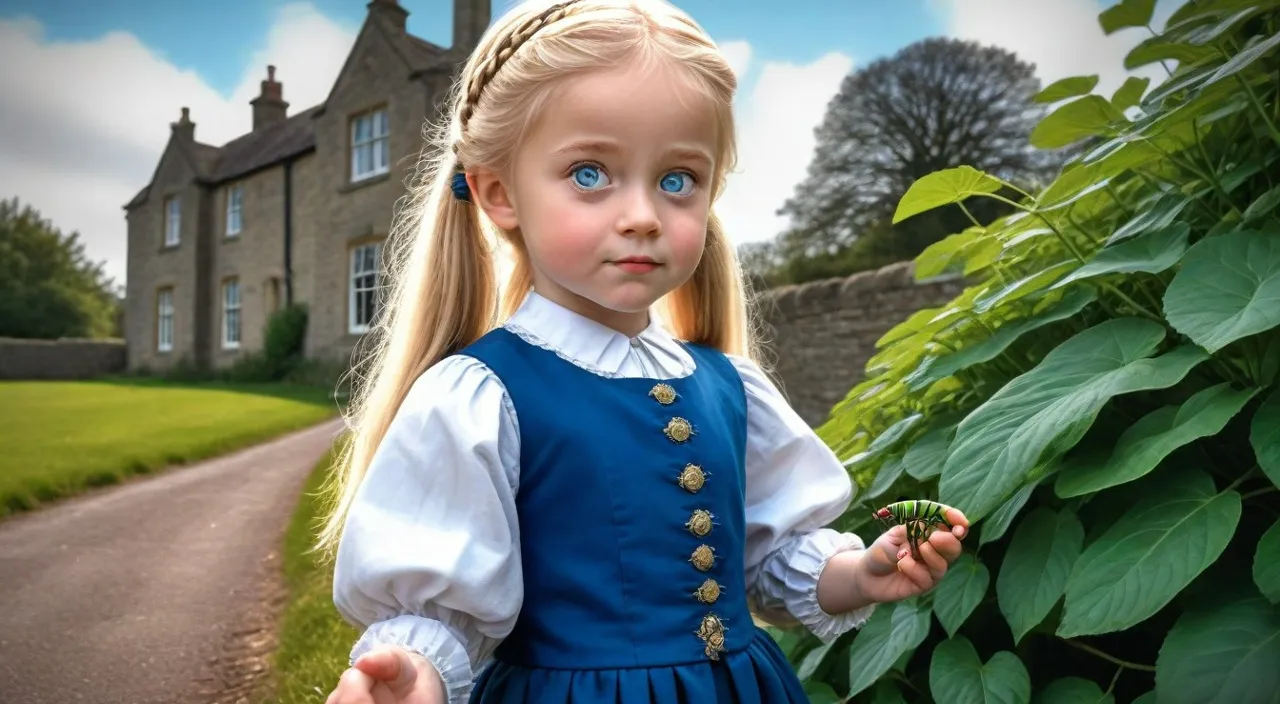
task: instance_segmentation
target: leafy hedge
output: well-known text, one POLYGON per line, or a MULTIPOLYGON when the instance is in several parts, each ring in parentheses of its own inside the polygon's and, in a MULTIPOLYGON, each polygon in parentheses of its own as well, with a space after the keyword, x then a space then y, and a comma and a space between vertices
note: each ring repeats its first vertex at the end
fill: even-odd
MULTIPOLYGON (((824 647, 799 634, 777 634, 816 701, 1030 702, 1170 702, 1280 702, 1280 255, 1280 102, 1280 1, 1210 0, 1186 3, 1126 57, 1126 68, 1166 62, 1172 75, 1155 86, 1133 77, 1109 98, 1092 93, 1097 77, 1075 77, 1048 86, 1039 99, 1062 103, 1034 130, 1038 148, 1084 147, 1053 183, 1034 195, 972 168, 949 169, 919 180, 901 201, 896 218, 978 198, 1004 199, 1015 211, 993 222, 975 225, 932 246, 917 259, 917 278, 961 271, 973 284, 945 306, 918 312, 881 338, 864 382, 851 390, 819 432, 849 464, 862 489, 844 525, 859 530, 875 508, 901 497, 933 497, 962 509, 976 526, 964 556, 932 594, 880 608, 864 628, 824 647)), ((1149 26, 1154 0, 1124 0, 1099 15, 1104 31, 1149 26)))

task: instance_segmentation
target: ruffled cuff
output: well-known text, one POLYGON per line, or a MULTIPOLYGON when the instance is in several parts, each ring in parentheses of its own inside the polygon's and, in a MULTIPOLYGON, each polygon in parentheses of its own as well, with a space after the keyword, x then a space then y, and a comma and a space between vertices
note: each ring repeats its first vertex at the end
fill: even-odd
POLYGON ((793 618, 804 626, 824 643, 829 643, 848 631, 861 628, 874 612, 874 603, 852 611, 836 614, 827 614, 818 604, 817 589, 819 577, 831 558, 841 552, 866 549, 863 541, 855 534, 838 532, 831 529, 821 529, 797 538, 784 547, 775 558, 766 561, 760 577, 763 590, 778 601, 793 618))
POLYGON ((469 698, 473 682, 472 668, 468 654, 460 639, 450 632, 448 628, 438 621, 409 614, 405 614, 372 624, 355 644, 350 654, 351 663, 366 652, 383 645, 394 645, 422 655, 435 667, 445 685, 448 704, 465 704, 469 698))

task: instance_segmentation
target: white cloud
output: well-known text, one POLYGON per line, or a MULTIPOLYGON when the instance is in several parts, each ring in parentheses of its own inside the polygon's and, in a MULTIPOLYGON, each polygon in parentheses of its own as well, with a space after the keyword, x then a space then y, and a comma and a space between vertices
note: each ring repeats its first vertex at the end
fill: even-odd
MULTIPOLYGON (((775 213, 793 193, 795 186, 803 180, 815 146, 814 130, 822 120, 829 102, 837 93, 842 80, 853 69, 853 59, 836 51, 805 65, 765 61, 753 85, 740 87, 742 93, 737 102, 739 164, 737 171, 729 176, 728 185, 716 208, 732 241, 736 244, 772 239, 787 226, 787 219, 775 213)), ((721 46, 739 76, 744 76, 750 63, 751 51, 747 42, 728 42, 721 46)))
MULTIPOLYGON (((1153 86, 1167 75, 1158 63, 1127 72, 1123 65, 1125 55, 1150 34, 1146 29, 1130 28, 1108 35, 1104 35, 1097 18, 1104 8, 1095 0, 933 0, 932 5, 945 15, 948 35, 1009 49, 1024 60, 1035 64, 1042 86, 1069 76, 1098 74, 1099 82, 1094 92, 1107 97, 1130 75, 1151 78, 1153 86)), ((1165 1, 1158 5, 1153 25, 1158 31, 1172 9, 1172 3, 1165 1)))
POLYGON ((169 135, 169 124, 179 117, 181 106, 189 106, 198 141, 218 145, 250 130, 252 112, 248 101, 257 95, 268 64, 274 64, 292 113, 323 101, 354 40, 356 29, 335 24, 306 2, 280 8, 264 47, 253 55, 236 89, 229 97, 221 95, 194 72, 178 68, 125 32, 112 32, 85 42, 49 42, 38 23, 30 19, 0 20, 0 95, 10 96, 0 103, 0 197, 18 196, 65 232, 79 231, 89 258, 105 262, 108 275, 124 283, 126 256, 126 225, 122 206, 149 180, 169 135))

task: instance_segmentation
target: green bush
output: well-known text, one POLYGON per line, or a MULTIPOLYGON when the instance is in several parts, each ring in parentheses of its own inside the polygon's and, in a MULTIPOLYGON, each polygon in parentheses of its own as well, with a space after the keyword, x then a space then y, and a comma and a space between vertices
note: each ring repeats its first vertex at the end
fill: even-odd
POLYGON ((265 331, 263 351, 272 379, 277 380, 285 377, 297 366, 303 355, 308 318, 308 312, 305 304, 294 304, 273 312, 269 318, 265 331))
MULTIPOLYGON (((876 507, 900 498, 934 498, 964 510, 976 528, 963 557, 930 595, 880 607, 865 627, 824 648, 802 634, 777 634, 815 701, 936 702, 1077 702, 1275 702, 1280 688, 1280 294, 1280 204, 1279 1, 1209 0, 1185 4, 1125 58, 1127 68, 1176 61, 1170 77, 1150 90, 1146 79, 1131 78, 1110 98, 1091 93, 1097 77, 1072 78, 1045 88, 1043 99, 1062 102, 1036 128, 1032 141, 1046 149, 1085 142, 1087 147, 1044 191, 1006 200, 1014 213, 967 229, 932 246, 917 258, 917 278, 961 271, 972 284, 950 303, 917 313, 882 337, 863 381, 835 409, 820 433, 847 462, 861 490, 841 526, 860 531, 876 507)), ((1001 179, 963 166, 921 178, 901 201, 896 218, 978 198, 1000 198, 1001 179)), ((1149 25, 1153 0, 1123 0, 1099 16, 1105 31, 1149 25)))

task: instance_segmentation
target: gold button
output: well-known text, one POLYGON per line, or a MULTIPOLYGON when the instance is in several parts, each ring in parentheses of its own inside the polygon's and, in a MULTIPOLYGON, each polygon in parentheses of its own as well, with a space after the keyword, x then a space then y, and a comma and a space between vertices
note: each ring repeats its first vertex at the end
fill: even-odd
POLYGON ((671 419, 663 431, 671 441, 678 443, 682 443, 687 441, 693 433, 691 424, 685 419, 678 417, 671 419))
POLYGON ((695 597, 704 604, 711 604, 717 601, 720 594, 720 585, 713 579, 707 579, 694 593, 695 597))
POLYGON ((684 489, 692 493, 699 491, 705 485, 705 475, 700 466, 693 464, 688 464, 681 473, 679 477, 679 485, 684 489))
POLYGON ((702 537, 708 534, 712 528, 712 515, 708 512, 701 509, 696 509, 688 520, 686 526, 694 535, 702 537))
POLYGON ((692 554, 690 560, 697 569, 704 572, 708 571, 713 566, 714 560, 714 552, 712 548, 704 544, 697 547, 692 554))
POLYGON ((724 652, 725 634, 726 629, 719 617, 712 613, 704 616, 699 629, 696 634, 705 642, 704 652, 709 659, 719 660, 719 653, 724 652))
POLYGON ((675 401, 677 394, 673 387, 665 383, 659 383, 652 388, 649 395, 656 399, 661 405, 669 405, 675 401))

